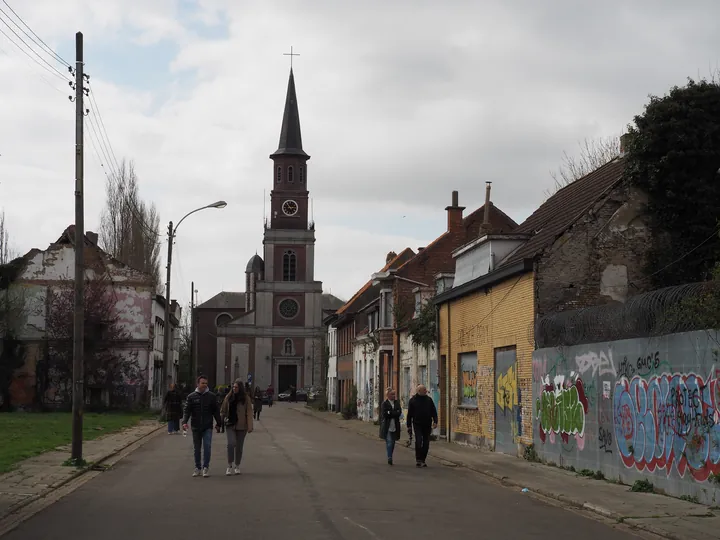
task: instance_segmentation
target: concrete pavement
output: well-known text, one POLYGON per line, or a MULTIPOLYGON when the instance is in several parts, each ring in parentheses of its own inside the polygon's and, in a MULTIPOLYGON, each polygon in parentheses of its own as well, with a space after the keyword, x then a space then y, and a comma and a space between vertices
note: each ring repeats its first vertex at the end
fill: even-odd
MULTIPOLYGON (((591 479, 566 470, 527 461, 498 453, 480 451, 455 444, 438 441, 431 444, 430 455, 444 462, 472 470, 516 488, 527 488, 530 492, 559 501, 566 505, 598 514, 669 539, 686 540, 706 538, 720 538, 720 510, 659 494, 630 492, 628 486, 601 480, 591 479)), ((295 410, 325 421, 339 428, 360 434, 376 441, 380 447, 384 443, 377 438, 378 427, 370 423, 357 420, 344 420, 336 414, 316 411, 306 407, 295 410)))
POLYGON ((559 507, 459 467, 448 467, 431 458, 427 469, 415 469, 411 451, 398 447, 395 467, 386 465, 383 444, 292 410, 303 407, 279 403, 271 408, 265 407, 255 432, 247 436, 242 476, 225 477, 224 435, 215 434, 210 478, 192 478, 191 438, 164 435, 155 437, 111 468, 9 532, 2 540, 57 540, 61 539, 88 540, 101 537, 105 540, 250 536, 255 540, 284 538, 361 540, 372 539, 428 539, 469 537, 525 539, 543 537, 575 540, 580 534, 584 540, 638 538, 626 525, 559 507))

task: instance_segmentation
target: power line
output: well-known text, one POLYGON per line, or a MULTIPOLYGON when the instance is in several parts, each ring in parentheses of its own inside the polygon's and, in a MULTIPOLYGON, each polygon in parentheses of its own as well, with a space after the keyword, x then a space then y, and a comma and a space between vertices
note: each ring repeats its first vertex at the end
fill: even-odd
POLYGON ((102 126, 102 131, 105 135, 106 140, 114 161, 116 168, 119 169, 119 165, 111 144, 107 135, 107 131, 98 105, 94 96, 94 92, 91 84, 90 87, 89 97, 95 111, 102 126))
MULTIPOLYGON (((31 36, 16 24, 26 36, 42 49, 44 45, 44 50, 49 53, 59 62, 65 65, 66 67, 71 68, 71 65, 61 57, 39 37, 25 21, 15 11, 8 3, 6 0, 2 1, 15 16, 40 42, 39 43, 31 36)), ((5 14, 8 18, 7 14, 5 14)))
MULTIPOLYGON (((1 27, 0 29, 0 34, 4 35, 10 42, 31 60, 40 67, 45 70, 49 73, 57 77, 59 77, 70 85, 72 85, 72 81, 71 81, 62 75, 55 69, 51 66, 49 68, 41 63, 36 59, 31 56, 22 46, 17 44, 1 27)), ((4 20, 0 18, 0 22, 4 22, 4 20)))
MULTIPOLYGON (((0 21, 45 65, 52 74, 59 77, 67 82, 72 82, 67 77, 46 60, 19 35, 1 16, 0 21)), ((3 31, 4 35, 20 48, 7 34, 3 31)), ((0 13, 4 14, 7 18, 7 14, 0 7, 0 13)), ((10 21, 17 26, 11 18, 10 21)), ((24 49, 20 49, 25 53, 24 49)))

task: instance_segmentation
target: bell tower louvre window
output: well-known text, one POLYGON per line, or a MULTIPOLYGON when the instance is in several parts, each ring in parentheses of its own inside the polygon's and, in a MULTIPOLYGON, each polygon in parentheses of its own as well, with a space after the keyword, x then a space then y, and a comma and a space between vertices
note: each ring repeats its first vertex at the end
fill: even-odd
POLYGON ((288 168, 288 183, 292 184, 294 182, 293 173, 293 168, 294 167, 290 166, 288 168))
POLYGON ((278 184, 281 183, 282 179, 282 171, 281 167, 278 166, 277 169, 277 179, 276 181, 278 184))

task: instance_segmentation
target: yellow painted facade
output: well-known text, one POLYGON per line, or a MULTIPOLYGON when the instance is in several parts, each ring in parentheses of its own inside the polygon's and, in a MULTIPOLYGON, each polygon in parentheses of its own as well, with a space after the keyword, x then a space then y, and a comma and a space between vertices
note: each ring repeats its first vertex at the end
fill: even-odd
POLYGON ((446 358, 450 392, 449 422, 453 440, 481 446, 494 450, 499 449, 501 440, 504 453, 508 451, 508 446, 532 443, 532 354, 534 347, 534 277, 531 271, 494 284, 488 290, 482 289, 440 305, 439 318, 439 353, 446 358), (477 365, 474 371, 469 366, 474 358, 464 353, 477 352, 477 365))

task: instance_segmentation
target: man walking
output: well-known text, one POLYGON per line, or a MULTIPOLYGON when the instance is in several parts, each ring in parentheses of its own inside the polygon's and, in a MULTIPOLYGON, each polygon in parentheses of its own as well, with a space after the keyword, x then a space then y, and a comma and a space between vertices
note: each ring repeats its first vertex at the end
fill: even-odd
POLYGON ((407 424, 408 432, 411 438, 414 430, 415 438, 416 467, 427 467, 426 460, 429 451, 430 437, 433 429, 437 428, 438 418, 437 409, 431 397, 427 395, 427 388, 422 384, 417 386, 416 393, 410 400, 408 405, 407 424))
POLYGON ((191 419, 194 453, 195 468, 193 476, 198 476, 202 473, 202 477, 208 477, 211 451, 213 420, 216 428, 219 433, 222 422, 219 411, 216 395, 209 390, 207 377, 201 375, 197 380, 197 388, 187 398, 183 421, 183 430, 188 430, 188 420, 191 419), (202 470, 201 467, 201 449, 202 451, 202 470))

